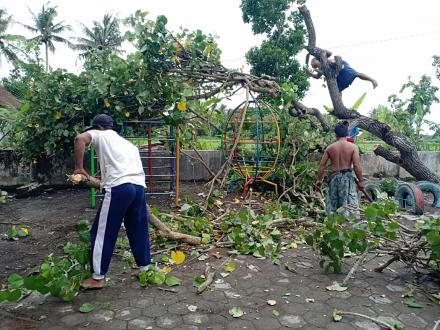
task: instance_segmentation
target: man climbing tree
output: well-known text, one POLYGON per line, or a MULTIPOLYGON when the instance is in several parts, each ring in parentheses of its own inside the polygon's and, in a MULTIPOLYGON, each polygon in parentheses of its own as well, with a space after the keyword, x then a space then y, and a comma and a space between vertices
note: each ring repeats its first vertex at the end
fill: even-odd
POLYGON ((335 128, 335 133, 338 140, 326 149, 320 163, 316 180, 316 186, 321 189, 323 175, 329 159, 331 163, 331 168, 328 180, 328 189, 326 195, 326 214, 334 213, 339 207, 349 207, 357 211, 358 205, 357 185, 361 190, 364 186, 364 182, 360 162, 359 150, 356 145, 347 141, 348 131, 348 122, 341 122, 335 128), (357 184, 352 173, 353 169, 358 180, 357 184))
MULTIPOLYGON (((363 80, 370 81, 375 89, 378 85, 377 81, 369 76, 363 73, 358 72, 351 67, 346 61, 341 60, 342 68, 337 77, 337 84, 340 92, 341 92, 350 86, 354 80, 354 79, 359 78, 363 80)), ((312 58, 311 63, 312 68, 317 72, 311 72, 310 74, 313 78, 318 79, 324 74, 321 70, 321 64, 319 60, 315 58, 312 58)), ((327 58, 329 58, 333 54, 329 51, 325 49, 327 58)), ((335 60, 330 58, 328 63, 335 64, 335 60)))

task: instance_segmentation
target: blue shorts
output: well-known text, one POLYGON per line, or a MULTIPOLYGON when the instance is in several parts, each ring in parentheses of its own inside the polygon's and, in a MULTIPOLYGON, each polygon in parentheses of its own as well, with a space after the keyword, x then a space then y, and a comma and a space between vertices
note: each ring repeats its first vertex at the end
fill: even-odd
POLYGON ((346 61, 342 60, 341 62, 343 66, 342 70, 339 73, 337 77, 337 83, 339 91, 341 92, 345 89, 350 86, 358 74, 346 61))

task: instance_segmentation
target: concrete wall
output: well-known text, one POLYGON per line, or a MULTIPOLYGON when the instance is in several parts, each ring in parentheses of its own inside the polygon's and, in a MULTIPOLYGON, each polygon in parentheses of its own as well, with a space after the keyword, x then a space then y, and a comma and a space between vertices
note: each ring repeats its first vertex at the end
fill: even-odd
POLYGON ((0 150, 0 187, 20 186, 30 182, 30 167, 20 165, 20 156, 12 150, 0 150))
MULTIPOLYGON (((66 174, 73 170, 73 161, 71 160, 61 166, 55 166, 48 161, 33 165, 32 168, 20 165, 20 156, 11 150, 0 150, 0 187, 4 188, 18 186, 37 180, 44 182, 48 185, 66 185, 66 174), (52 168, 49 172, 46 168, 52 168)), ((181 152, 180 171, 181 181, 207 181, 213 177, 206 168, 199 162, 197 154, 193 151, 185 151, 181 152)), ((405 177, 410 176, 404 169, 381 158, 376 156, 372 153, 368 153, 361 156, 361 161, 364 174, 368 176, 381 172, 388 176, 396 176, 405 177)), ((200 153, 211 169, 213 173, 217 173, 225 160, 222 151, 200 151, 200 153)), ((433 171, 438 173, 440 169, 440 153, 436 152, 420 152, 419 154, 422 161, 433 171)), ((170 166, 169 160, 157 160, 152 164, 155 168, 155 174, 160 174, 167 175, 169 171, 168 167, 170 166)), ((141 157, 146 157, 147 153, 141 150, 141 157)), ((146 167, 148 158, 141 159, 146 167)), ((85 164, 89 163, 86 159, 85 164)))
MULTIPOLYGON (((387 176, 398 176, 403 178, 412 176, 408 172, 399 166, 393 163, 387 161, 371 152, 361 155, 361 163, 364 175, 368 175, 370 176, 376 173, 383 173, 387 176)), ((432 171, 436 173, 440 171, 440 152, 419 152, 419 156, 422 162, 432 171)))
MULTIPOLYGON (((0 188, 11 188, 26 184, 32 181, 39 181, 49 185, 59 186, 66 185, 66 174, 71 173, 73 169, 74 165, 72 158, 64 164, 60 165, 53 164, 49 161, 43 161, 30 167, 22 167, 20 164, 20 158, 16 153, 10 150, 0 150, 0 188)), ((191 150, 181 152, 180 169, 180 175, 181 181, 208 181, 211 177, 209 171, 199 162, 197 154, 191 150)), ((214 173, 218 172, 224 161, 224 157, 222 151, 200 151, 201 155, 214 173)), ((154 175, 164 175, 154 179, 167 179, 169 174, 170 159, 155 159, 151 161, 154 168, 154 175)), ((146 151, 141 151, 143 166, 147 166, 148 160, 146 151)), ((159 151, 154 153, 154 156, 170 156, 165 152, 159 151)), ((89 163, 87 155, 84 161, 86 169, 89 163)))

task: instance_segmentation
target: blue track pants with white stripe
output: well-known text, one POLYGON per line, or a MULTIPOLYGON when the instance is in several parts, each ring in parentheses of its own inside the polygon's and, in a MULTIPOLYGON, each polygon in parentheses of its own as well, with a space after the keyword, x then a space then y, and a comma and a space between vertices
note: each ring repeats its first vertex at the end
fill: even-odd
POLYGON ((122 222, 124 222, 132 253, 138 266, 143 267, 149 265, 151 262, 145 194, 144 187, 129 183, 125 183, 105 190, 104 198, 91 229, 91 265, 94 279, 102 279, 107 273, 117 238, 122 222))

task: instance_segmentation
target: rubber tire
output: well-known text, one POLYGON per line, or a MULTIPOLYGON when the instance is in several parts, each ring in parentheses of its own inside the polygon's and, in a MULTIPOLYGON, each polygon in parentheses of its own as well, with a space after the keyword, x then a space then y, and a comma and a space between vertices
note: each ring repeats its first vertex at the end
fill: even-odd
MULTIPOLYGON (((371 182, 366 182, 365 186, 365 190, 367 194, 371 196, 372 199, 375 203, 378 199, 378 194, 381 193, 381 189, 379 185, 371 182)), ((365 197, 362 192, 358 192, 362 195, 361 196, 365 197)))
POLYGON ((424 211, 424 196, 422 191, 417 185, 410 183, 405 183, 399 185, 396 190, 395 197, 399 204, 400 208, 407 209, 407 207, 411 207, 412 214, 419 215, 423 215, 424 211))
POLYGON ((440 185, 432 182, 426 181, 420 181, 415 184, 422 190, 422 192, 432 193, 434 197, 434 201, 432 205, 432 207, 439 208, 440 208, 440 185))

